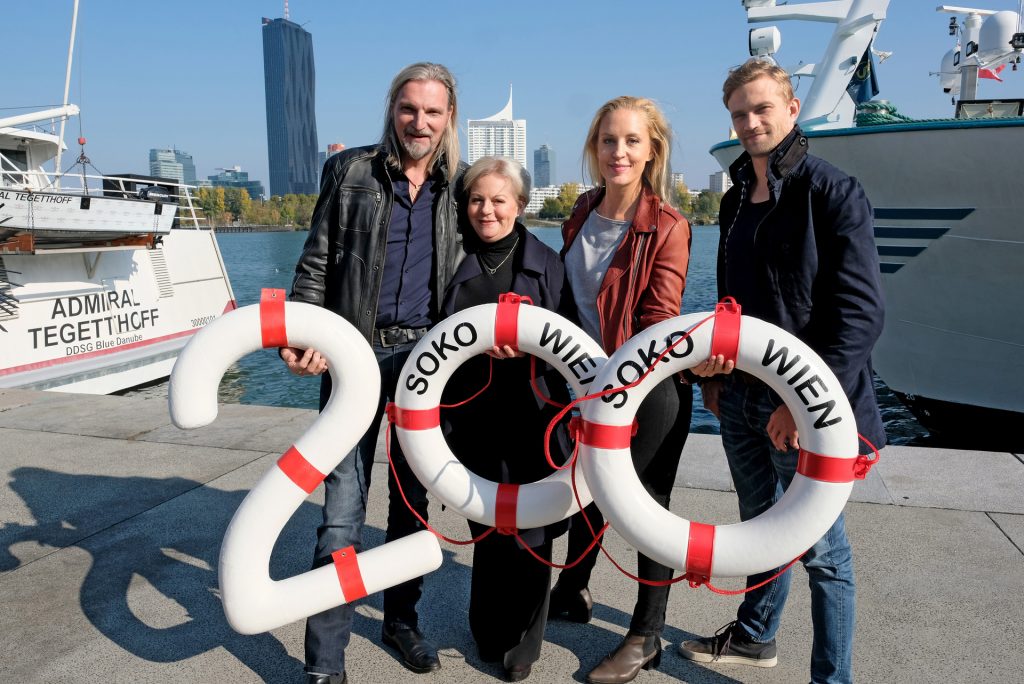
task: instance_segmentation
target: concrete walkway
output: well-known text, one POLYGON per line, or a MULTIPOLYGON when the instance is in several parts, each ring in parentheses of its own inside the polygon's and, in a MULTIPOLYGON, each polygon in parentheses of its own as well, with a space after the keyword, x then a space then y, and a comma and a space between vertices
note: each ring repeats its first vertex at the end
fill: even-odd
MULTIPOLYGON (((311 411, 225 404, 213 426, 185 433, 170 425, 165 400, 0 390, 0 682, 300 682, 303 627, 299 622, 260 636, 238 636, 226 624, 218 597, 216 569, 221 538, 233 512, 254 482, 314 419, 311 411)), ((855 676, 860 682, 1017 682, 1024 671, 1024 463, 1015 454, 889 447, 867 480, 857 484, 847 512, 859 580, 855 676)), ((445 564, 427 578, 420 625, 441 647, 443 670, 430 675, 412 675, 379 645, 380 597, 372 595, 360 605, 347 662, 352 684, 395 682, 434 683, 500 681, 501 669, 478 660, 466 619, 471 550, 444 544, 445 564)), ((738 599, 677 585, 671 595, 662 666, 637 677, 638 684, 677 681, 697 683, 807 681, 810 648, 809 597, 803 570, 798 568, 779 638, 780 665, 771 670, 690 664, 674 651, 679 641, 711 632, 733 618, 738 599)), ((543 657, 529 682, 580 681, 627 629, 635 586, 602 559, 590 586, 597 602, 591 624, 549 623, 543 657)), ((718 437, 691 434, 677 478, 672 510, 688 518, 719 523, 736 520, 736 504, 718 437)), ((277 579, 307 570, 319 513, 319 490, 300 508, 277 543, 270 573, 277 579)), ((377 464, 366 545, 383 544, 385 466, 377 464)), ((463 519, 434 505, 431 513, 441 530, 460 539, 468 536, 463 519)), ((611 533, 607 548, 632 569, 635 556, 621 538, 611 533)))

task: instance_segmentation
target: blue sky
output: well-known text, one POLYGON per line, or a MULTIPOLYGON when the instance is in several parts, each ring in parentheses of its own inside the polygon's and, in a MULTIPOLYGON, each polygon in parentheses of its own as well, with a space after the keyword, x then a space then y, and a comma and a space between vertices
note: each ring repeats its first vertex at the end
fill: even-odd
MULTIPOLYGON (((556 150, 559 182, 581 178, 580 147, 592 114, 606 99, 623 94, 649 96, 660 103, 676 131, 673 170, 684 172, 691 188, 704 188, 716 166, 707 149, 727 136, 728 120, 720 100, 720 86, 729 68, 747 58, 747 25, 740 0, 681 0, 673 3, 557 2, 470 3, 440 0, 430 3, 291 0, 290 17, 313 34, 317 79, 317 118, 320 143, 368 144, 379 139, 386 87, 402 66, 423 59, 449 65, 460 83, 460 130, 468 119, 488 116, 503 108, 512 82, 515 118, 526 118, 529 155, 544 142, 556 150)), ((82 107, 81 124, 91 162, 104 173, 147 172, 148 148, 175 146, 192 154, 200 177, 236 164, 267 184, 261 17, 281 17, 283 0, 175 0, 171 2, 82 0, 70 100, 82 107)), ((953 45, 946 29, 949 17, 935 12, 936 0, 892 0, 875 47, 895 53, 879 69, 880 92, 904 113, 921 118, 951 116, 952 106, 928 72, 937 71, 942 55, 953 45)), ((59 104, 62 96, 72 0, 4 2, 4 85, 0 115, 15 107, 59 104)), ((819 60, 832 26, 783 22, 779 62, 784 66, 819 60)), ((1024 71, 1006 70, 1003 83, 982 80, 978 97, 1021 96, 1024 71)), ((973 6, 1017 10, 1017 0, 975 0, 973 6)), ((79 121, 70 121, 68 138, 78 137, 79 121)))

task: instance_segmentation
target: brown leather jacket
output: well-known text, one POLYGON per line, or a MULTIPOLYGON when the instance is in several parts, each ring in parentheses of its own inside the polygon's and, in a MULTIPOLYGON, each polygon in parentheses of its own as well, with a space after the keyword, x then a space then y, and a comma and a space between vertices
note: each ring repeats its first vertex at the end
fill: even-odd
MULTIPOLYGON (((636 333, 664 320, 679 316, 687 272, 691 240, 690 226, 685 218, 656 195, 645 182, 633 222, 612 259, 597 297, 597 307, 602 334, 602 346, 609 355, 636 333)), ((581 195, 577 200, 570 216, 562 225, 563 245, 561 252, 563 259, 582 228, 589 213, 599 205, 604 192, 604 188, 597 188, 581 195)))

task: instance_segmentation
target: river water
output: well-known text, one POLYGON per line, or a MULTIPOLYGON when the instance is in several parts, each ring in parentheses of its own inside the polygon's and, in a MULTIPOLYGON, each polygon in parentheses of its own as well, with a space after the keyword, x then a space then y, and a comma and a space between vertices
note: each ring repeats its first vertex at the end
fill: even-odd
MULTIPOLYGON (((289 289, 295 264, 307 233, 303 232, 224 233, 217 235, 238 306, 258 303, 261 288, 289 289)), ((248 355, 229 370, 221 383, 220 398, 222 402, 305 408, 316 408, 319 380, 307 377, 301 378, 289 374, 274 352, 265 350, 248 355)), ((696 226, 693 230, 691 258, 683 304, 683 312, 713 311, 716 299, 715 262, 719 230, 717 226, 696 226)), ((878 381, 879 399, 890 444, 922 444, 928 433, 882 383, 878 381)), ((714 416, 702 408, 697 389, 692 432, 718 434, 718 423, 714 416)), ((545 243, 556 250, 560 245, 559 228, 531 227, 531 231, 545 243)), ((146 391, 165 391, 158 387, 146 391)))

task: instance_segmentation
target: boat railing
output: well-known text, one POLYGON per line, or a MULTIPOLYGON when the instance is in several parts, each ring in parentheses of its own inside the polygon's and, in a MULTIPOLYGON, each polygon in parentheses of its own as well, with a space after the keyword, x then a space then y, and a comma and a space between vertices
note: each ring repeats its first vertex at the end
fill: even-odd
POLYGON ((179 208, 175 227, 183 227, 197 229, 206 228, 207 219, 195 202, 192 193, 196 186, 179 183, 175 180, 140 176, 117 176, 90 174, 59 174, 38 170, 26 170, 0 153, 0 188, 31 193, 76 195, 92 197, 97 196, 120 199, 158 201, 176 204, 179 208))

